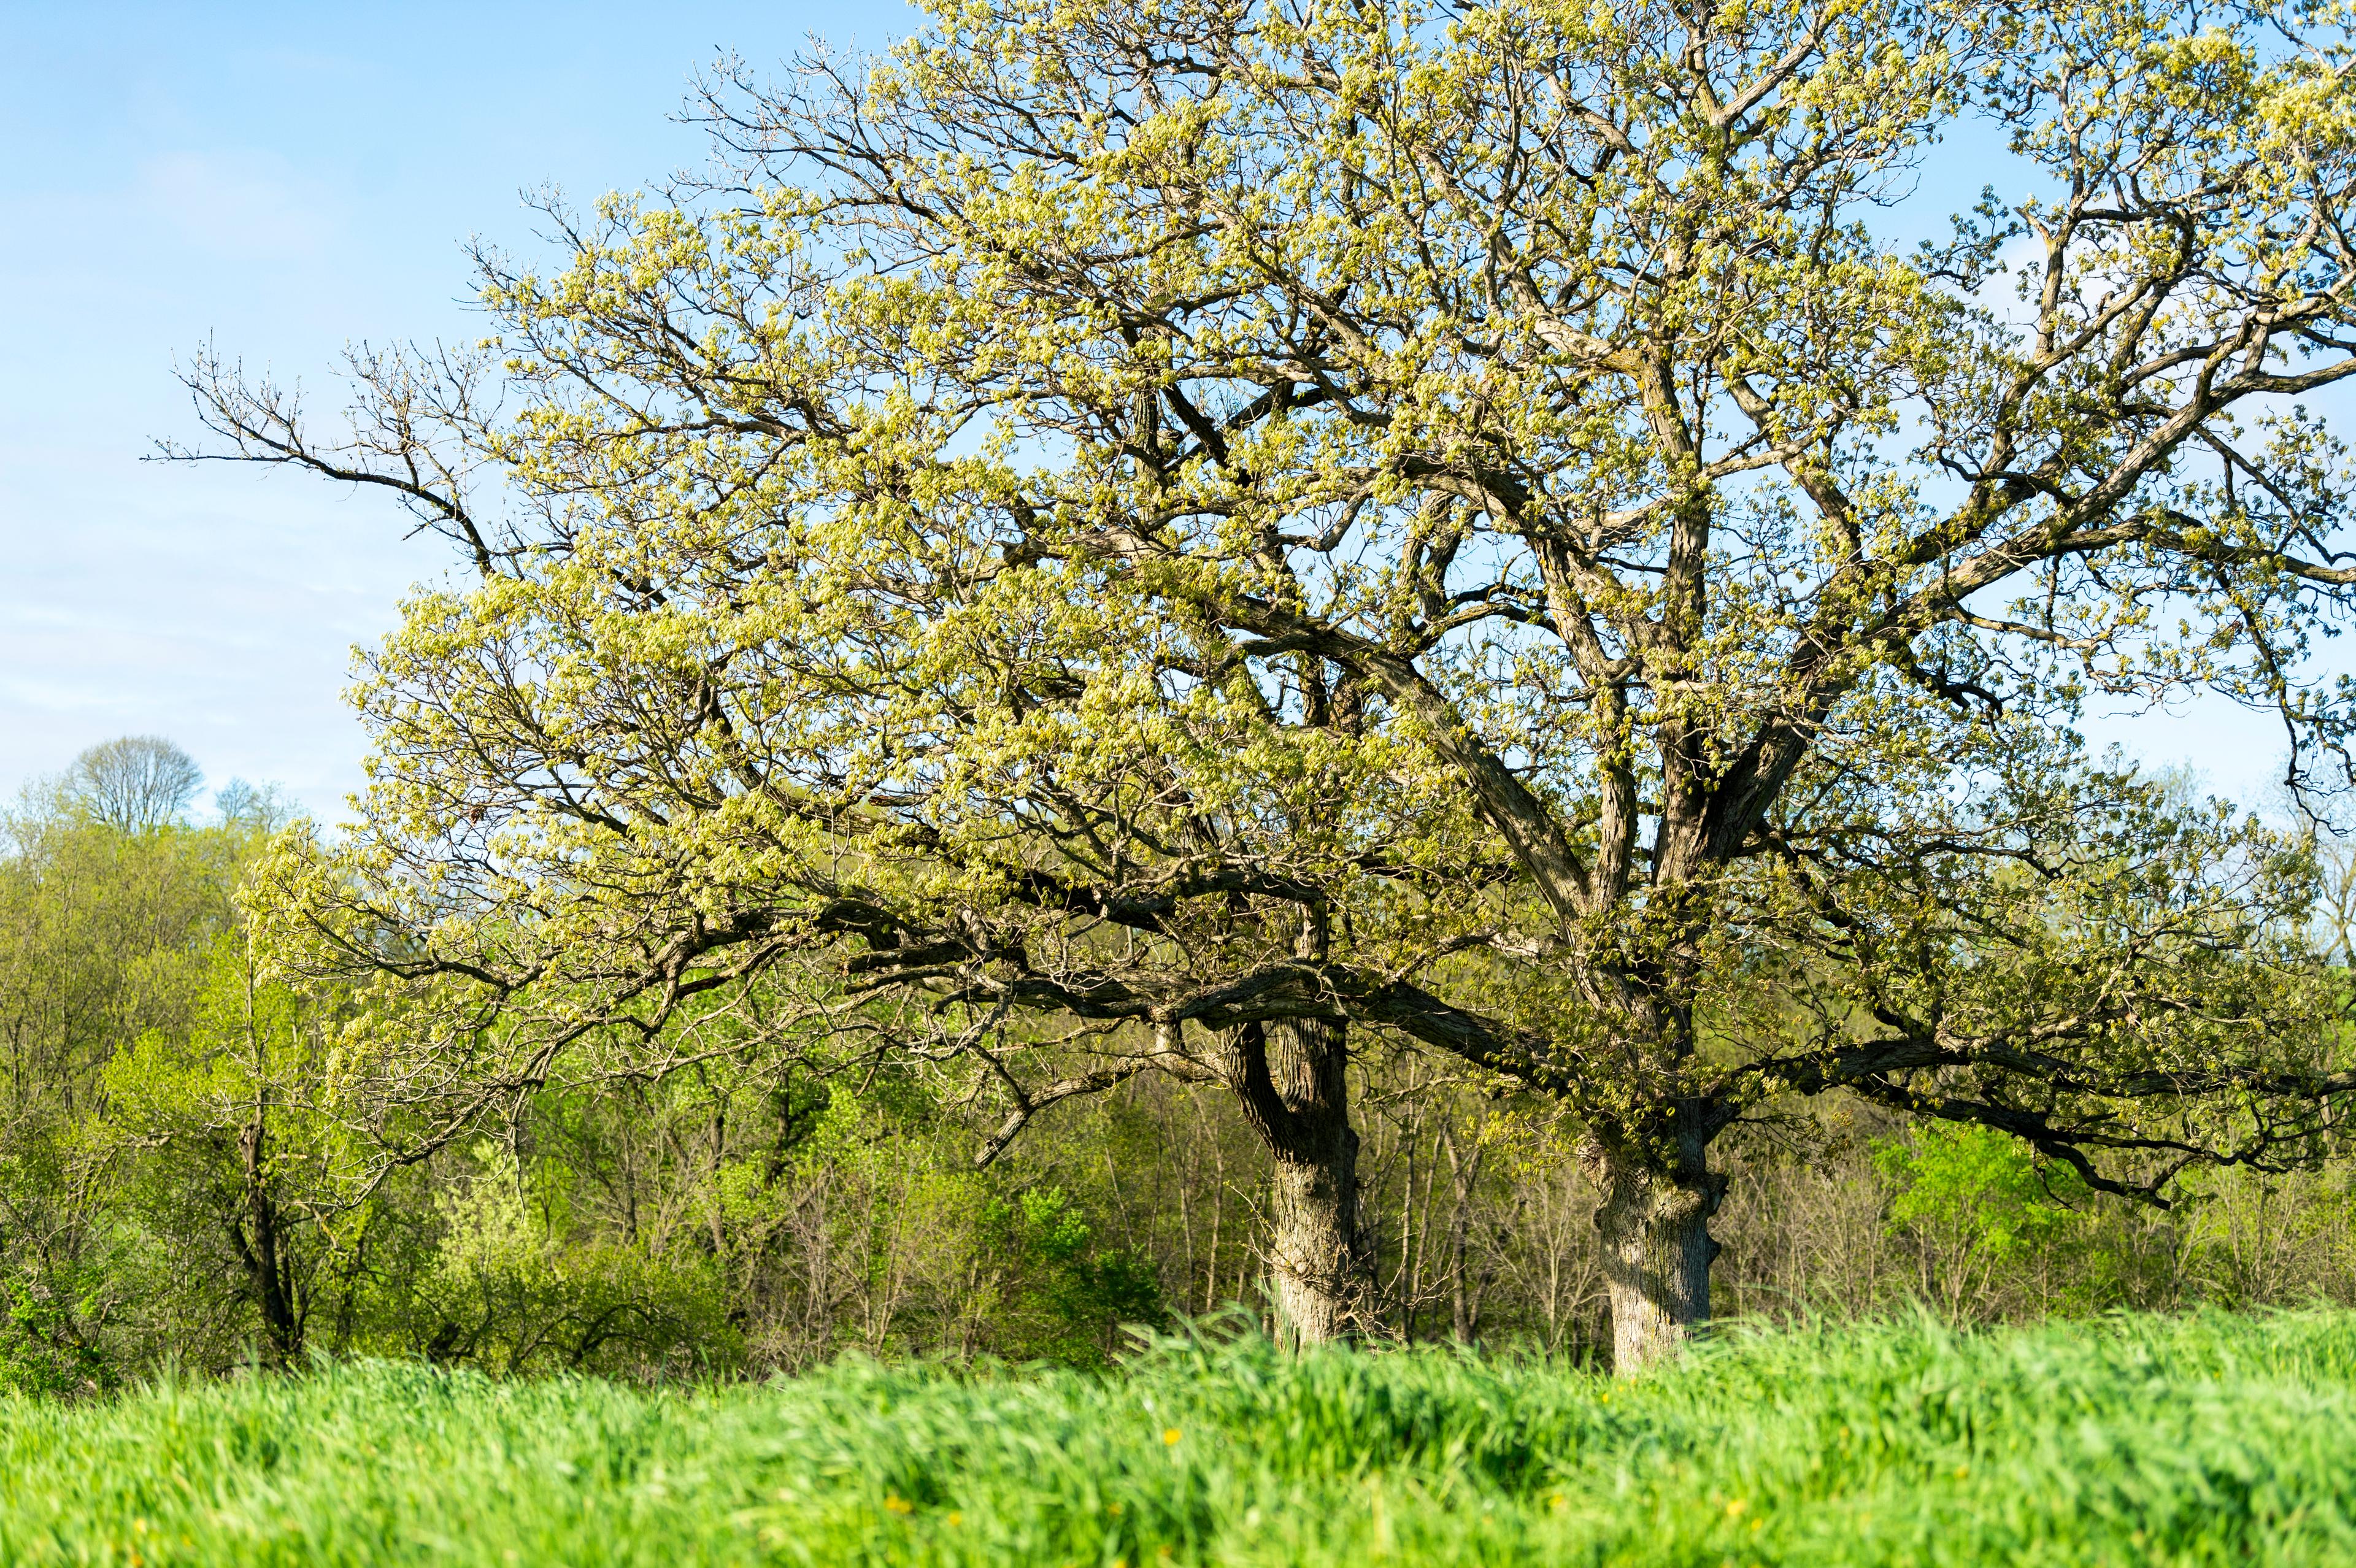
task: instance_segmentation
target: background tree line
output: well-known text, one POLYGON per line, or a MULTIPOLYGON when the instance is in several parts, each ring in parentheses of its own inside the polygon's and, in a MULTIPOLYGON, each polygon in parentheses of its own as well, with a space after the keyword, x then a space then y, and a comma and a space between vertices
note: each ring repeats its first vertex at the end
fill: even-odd
MULTIPOLYGON (((937 1080, 829 1055, 820 1040, 528 1100, 504 1123, 391 1172, 373 1168, 361 1133, 319 1099, 356 998, 272 978, 236 899, 240 882, 288 809, 273 793, 232 783, 204 822, 190 819, 199 776, 168 743, 139 738, 100 746, 9 814, 0 868, 0 1387, 91 1392, 167 1364, 212 1373, 328 1354, 394 1354, 518 1371, 573 1368, 645 1377, 792 1370, 847 1350, 1102 1360, 1120 1346, 1120 1325, 1266 1306, 1269 1150, 1226 1093, 1153 1075, 1053 1110, 986 1170, 970 1155, 987 1128, 937 1080)), ((2285 1175, 2233 1169, 2192 1176, 2167 1211, 2090 1191, 2015 1137, 1853 1107, 1806 1110, 1733 1134, 1719 1275, 1732 1314, 1862 1313, 1919 1299, 1962 1321, 2141 1307, 2356 1300, 2356 1161, 2285 1175)), ((1601 1356, 1611 1343, 1593 1191, 1558 1106, 1470 1079, 1433 1056, 1404 1050, 1356 1061, 1363 1197, 1381 1335, 1601 1356)))

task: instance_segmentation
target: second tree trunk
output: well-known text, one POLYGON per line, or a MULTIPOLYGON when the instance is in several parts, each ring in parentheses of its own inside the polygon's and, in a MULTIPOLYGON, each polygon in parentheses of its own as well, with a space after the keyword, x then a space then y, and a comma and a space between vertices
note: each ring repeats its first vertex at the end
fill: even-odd
POLYGON ((1707 1229, 1724 1192, 1725 1179, 1708 1170, 1704 1139, 1687 1135, 1661 1152, 1641 1150, 1622 1140, 1591 1136, 1581 1150, 1583 1164, 1601 1196, 1594 1219, 1602 1242, 1602 1261, 1612 1319, 1614 1369, 1629 1376, 1675 1352, 1710 1317, 1709 1269, 1719 1249, 1707 1229))
POLYGON ((1268 1259, 1280 1335, 1290 1344, 1315 1344, 1348 1336, 1364 1328, 1371 1304, 1371 1263, 1360 1232, 1356 1161, 1358 1141, 1348 1118, 1346 1026, 1337 1021, 1312 1019, 1248 1025, 1237 1032, 1237 1083, 1247 1115, 1268 1145, 1272 1159, 1268 1259))

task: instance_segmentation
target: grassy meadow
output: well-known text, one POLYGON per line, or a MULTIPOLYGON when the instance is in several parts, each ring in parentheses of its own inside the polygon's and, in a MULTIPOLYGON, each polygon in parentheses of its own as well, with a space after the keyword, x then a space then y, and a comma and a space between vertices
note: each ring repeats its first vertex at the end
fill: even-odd
POLYGON ((510 1381, 380 1362, 222 1385, 154 1385, 105 1403, 0 1402, 0 1561, 14 1564, 1026 1564, 1140 1568, 1160 1563, 2347 1563, 2356 1555, 2356 1314, 2314 1311, 2258 1317, 2129 1318, 1958 1336, 1922 1322, 1724 1337, 1663 1373, 1624 1384, 1556 1366, 1426 1350, 1284 1357, 1263 1342, 1162 1344, 1116 1375, 846 1363, 799 1380, 677 1393, 584 1380, 510 1381))

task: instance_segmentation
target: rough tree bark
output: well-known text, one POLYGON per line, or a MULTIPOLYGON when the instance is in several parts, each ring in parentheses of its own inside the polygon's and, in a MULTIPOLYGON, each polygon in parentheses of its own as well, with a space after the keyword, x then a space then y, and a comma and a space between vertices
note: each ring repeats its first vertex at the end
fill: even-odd
POLYGON ((1723 1200, 1728 1178, 1708 1169, 1703 1118, 1687 1108, 1659 1147, 1612 1133, 1594 1132, 1582 1143, 1580 1158, 1601 1197, 1593 1219, 1601 1236, 1612 1332, 1614 1370, 1630 1376, 1672 1354, 1696 1333, 1710 1316, 1709 1269, 1720 1249, 1707 1227, 1723 1200))
POLYGON ((1356 1168, 1358 1139, 1347 1117, 1347 1027, 1337 1020, 1312 1019, 1246 1025, 1234 1037, 1233 1073, 1248 1118, 1264 1139, 1273 1157, 1268 1257, 1280 1337, 1296 1347, 1323 1343, 1363 1330, 1372 1280, 1371 1258, 1361 1229, 1356 1168))

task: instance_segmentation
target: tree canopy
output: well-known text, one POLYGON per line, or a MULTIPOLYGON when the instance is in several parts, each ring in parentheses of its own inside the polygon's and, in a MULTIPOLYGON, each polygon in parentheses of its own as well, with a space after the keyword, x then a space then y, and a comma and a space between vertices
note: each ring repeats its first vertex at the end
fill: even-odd
POLYGON ((350 1069, 384 1091, 443 1095, 447 1126, 599 1050, 648 1068, 814 1019, 971 1074, 1005 1141, 1042 1107, 1151 1069, 1230 1086, 1277 1157, 1275 1275, 1303 1333, 1347 1328, 1357 1257, 1345 1064, 1367 1037, 1432 1051, 1572 1109, 1598 1188, 1623 1365, 1640 1363, 1707 1314, 1713 1137, 1786 1095, 1835 1090, 2015 1135, 2094 1188, 2157 1189, 2183 1161, 2299 1158, 2348 1091, 2330 985, 2303 938, 2314 868, 2301 844, 2083 749, 2073 725, 2090 691, 2156 701, 2203 688, 2280 714, 2297 788, 2347 783, 2350 688, 2311 656, 2350 607, 2344 451, 2304 399, 2356 372, 2349 41, 2332 7, 2077 0, 1991 6, 1890 0, 1377 5, 1183 0, 1128 8, 994 0, 951 7, 883 59, 808 56, 776 85, 737 69, 702 101, 722 152, 703 182, 550 217, 553 262, 478 255, 495 334, 479 352, 358 356, 353 432, 322 435, 288 394, 207 357, 188 376, 218 457, 289 464, 395 494, 474 576, 419 594, 362 672, 375 773, 349 838, 292 844, 277 864, 273 917, 310 965, 375 972, 402 1020, 350 1069), (1997 145, 2029 184, 1917 241, 1922 187, 1997 145), (804 976, 791 1018, 746 1012, 751 977, 804 976))
POLYGON ((155 736, 131 736, 102 742, 81 752, 56 785, 65 799, 92 818, 125 833, 147 831, 178 820, 193 803, 203 775, 192 760, 174 743, 155 736))

